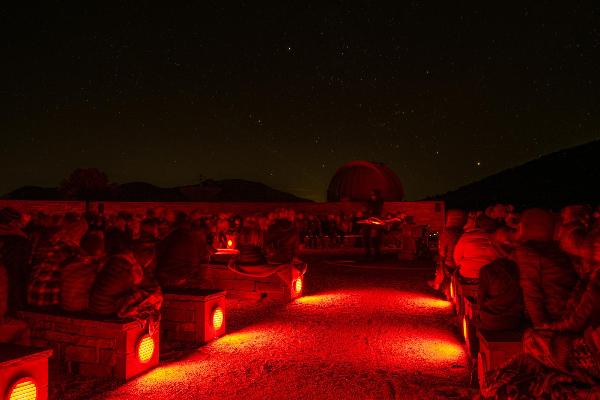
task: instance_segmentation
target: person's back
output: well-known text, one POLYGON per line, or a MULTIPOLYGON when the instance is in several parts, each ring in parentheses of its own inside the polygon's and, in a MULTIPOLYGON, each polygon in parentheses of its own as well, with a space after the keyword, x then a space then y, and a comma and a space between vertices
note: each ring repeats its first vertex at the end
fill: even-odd
POLYGON ((468 279, 478 279, 480 269, 485 265, 490 263, 498 258, 499 254, 497 250, 493 245, 491 238, 491 234, 481 229, 475 229, 462 234, 455 247, 454 252, 454 261, 459 270, 461 276, 468 279))
POLYGON ((170 233, 157 246, 157 261, 156 276, 162 287, 176 287, 185 286, 192 271, 200 265, 202 261, 201 256, 202 252, 199 248, 199 243, 198 238, 193 235, 191 228, 187 225, 182 225, 175 229, 170 233))
POLYGON ((462 228, 452 227, 450 228, 445 228, 440 235, 438 243, 438 251, 441 263, 446 266, 453 268, 456 266, 454 259, 454 249, 460 238, 463 233, 462 228))
POLYGON ((20 229, 19 223, 20 217, 18 212, 10 208, 0 209, 0 263, 6 270, 8 296, 7 294, 7 303, 8 311, 12 312, 23 307, 26 301, 26 293, 27 281, 30 273, 29 262, 31 251, 31 246, 30 242, 26 236, 20 229))
POLYGON ((74 256, 66 262, 61 271, 60 302, 62 310, 74 312, 86 310, 88 308, 91 289, 96 279, 98 273, 103 263, 102 254, 104 243, 99 239, 93 246, 94 248, 74 256))
POLYGON ((506 330, 517 329, 522 326, 524 309, 521 289, 519 281, 519 271, 516 263, 507 259, 498 259, 480 269, 478 294, 477 303, 479 307, 478 327, 485 330, 506 330))
POLYGON ((538 209, 525 210, 522 215, 518 234, 519 244, 515 247, 514 258, 519 268, 520 282, 523 293, 526 312, 534 327, 538 327, 546 323, 552 322, 561 318, 566 308, 567 301, 577 282, 578 278, 569 258, 553 240, 554 222, 552 214, 544 210, 538 209))
POLYGON ((102 316, 115 316, 121 305, 119 300, 123 299, 135 289, 135 287, 141 283, 143 276, 142 269, 130 252, 125 251, 110 256, 102 270, 98 273, 90 294, 89 307, 90 312, 102 316))
POLYGON ((293 222, 286 219, 278 219, 268 228, 266 242, 266 254, 269 263, 279 263, 283 264, 292 262, 297 253, 299 242, 297 230, 293 222))

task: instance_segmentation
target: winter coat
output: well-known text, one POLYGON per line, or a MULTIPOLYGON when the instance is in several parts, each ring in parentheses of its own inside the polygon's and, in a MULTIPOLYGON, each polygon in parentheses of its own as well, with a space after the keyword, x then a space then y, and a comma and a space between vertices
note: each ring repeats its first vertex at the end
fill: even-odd
POLYGON ((440 235, 438 243, 438 248, 441 264, 454 268, 456 265, 454 261, 454 253, 455 247, 460 238, 462 234, 462 228, 446 228, 440 235))
POLYGON ((584 244, 586 237, 586 231, 585 226, 579 223, 570 223, 560 227, 558 240, 559 240, 560 247, 564 252, 573 257, 574 261, 581 262, 584 255, 584 244))
POLYGON ((596 269, 591 275, 583 292, 574 306, 565 314, 561 320, 546 326, 546 328, 556 330, 580 333, 590 326, 594 328, 600 326, 600 269, 596 269))
POLYGON ((1 325, 7 312, 8 306, 8 279, 6 269, 0 263, 0 323, 1 325))
POLYGON ((131 253, 122 253, 110 257, 98 275, 92 287, 89 304, 89 309, 92 313, 103 316, 112 316, 116 315, 125 299, 134 292, 137 286, 141 283, 143 275, 142 269, 131 253))
POLYGON ((293 223, 284 219, 279 219, 269 226, 265 243, 266 253, 267 259, 269 263, 274 263, 283 264, 292 262, 297 254, 299 243, 299 239, 297 229, 293 223))
POLYGON ((132 244, 132 251, 137 262, 138 262, 145 272, 150 271, 154 272, 156 268, 156 248, 158 241, 153 239, 149 239, 139 238, 141 239, 134 240, 132 244))
POLYGON ((202 244, 195 233, 187 226, 180 226, 167 235, 156 247, 157 257, 156 278, 162 287, 181 287, 186 285, 195 269, 197 269, 207 259, 207 250, 206 243, 202 244))
POLYGON ((577 282, 578 278, 567 255, 563 253, 555 242, 548 242, 528 241, 516 247, 514 257, 519 268, 521 289, 523 293, 526 312, 531 320, 534 327, 538 327, 545 323, 557 321, 562 317, 565 310, 567 301, 577 282))
POLYGON ((31 253, 31 248, 30 243, 26 236, 19 230, 8 230, 0 228, 0 264, 4 266, 8 282, 7 306, 9 312, 21 309, 26 304, 27 284, 30 273, 29 261, 31 253))
POLYGON ((460 276, 471 279, 477 279, 479 276, 479 271, 483 266, 488 264, 500 257, 500 255, 496 248, 493 246, 491 234, 479 229, 475 229, 464 233, 458 241, 454 250, 454 261, 459 270, 460 276))
POLYGON ((97 276, 102 261, 96 257, 84 256, 80 256, 68 261, 62 269, 61 273, 60 290, 61 308, 66 311, 74 312, 87 310, 89 303, 90 293, 97 276))
POLYGON ((512 261, 503 258, 486 265, 480 269, 478 294, 477 302, 479 306, 479 323, 478 327, 485 330, 511 330, 520 328, 523 322, 524 312, 523 299, 521 289, 519 282, 519 275, 518 266, 512 261))

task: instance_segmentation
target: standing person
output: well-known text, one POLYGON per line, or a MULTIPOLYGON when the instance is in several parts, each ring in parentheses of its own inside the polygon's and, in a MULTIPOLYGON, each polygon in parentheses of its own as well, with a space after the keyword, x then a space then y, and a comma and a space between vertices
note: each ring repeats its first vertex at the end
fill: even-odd
POLYGON ((454 249, 463 232, 463 227, 466 221, 466 213, 462 210, 452 209, 447 211, 445 228, 440 235, 438 243, 439 264, 436 273, 435 279, 429 283, 432 288, 439 291, 444 283, 449 284, 450 278, 456 267, 454 259, 454 249))
MULTIPOLYGON (((374 224, 366 224, 363 229, 363 241, 365 248, 365 254, 367 258, 371 258, 373 255, 376 259, 380 256, 382 229, 382 227, 374 224)), ((379 189, 372 190, 370 198, 367 202, 365 212, 364 214, 366 218, 376 217, 377 218, 381 216, 383 209, 384 202, 379 189)))

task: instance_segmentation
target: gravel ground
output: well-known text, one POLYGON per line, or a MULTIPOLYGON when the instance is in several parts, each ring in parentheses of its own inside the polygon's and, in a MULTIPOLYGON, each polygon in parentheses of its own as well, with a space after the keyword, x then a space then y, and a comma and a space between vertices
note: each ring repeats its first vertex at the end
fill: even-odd
MULTIPOLYGON (((305 296, 287 305, 265 302, 229 302, 227 319, 229 331, 227 335, 201 348, 187 351, 169 351, 157 369, 113 390, 109 390, 94 399, 351 399, 461 399, 470 398, 465 354, 451 321, 451 306, 433 294, 424 283, 433 275, 433 268, 426 264, 400 265, 396 262, 383 263, 375 267, 365 264, 320 261, 311 264, 305 283, 305 296)), ((92 398, 91 393, 112 388, 95 385, 79 393, 78 397, 92 398)))

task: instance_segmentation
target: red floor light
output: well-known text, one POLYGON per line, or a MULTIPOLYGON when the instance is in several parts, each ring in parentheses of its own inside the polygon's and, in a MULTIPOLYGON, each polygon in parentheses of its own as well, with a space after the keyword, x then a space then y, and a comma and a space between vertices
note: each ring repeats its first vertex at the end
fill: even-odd
POLYGON ((228 241, 227 239, 227 248, 229 249, 233 247, 233 242, 230 238, 228 241))
POLYGON ((15 382, 12 386, 9 391, 8 400, 35 400, 37 397, 37 388, 35 382, 30 378, 22 378, 15 382))
POLYGON ((463 317, 462 325, 463 331, 463 335, 466 343, 470 342, 469 341, 468 334, 468 324, 466 319, 466 315, 465 317, 463 317))
POLYGON ((298 277, 294 282, 294 291, 296 295, 300 295, 302 291, 303 286, 303 282, 301 277, 298 277))
POLYGON ((223 311, 221 307, 216 307, 212 314, 212 323, 213 327, 215 330, 219 330, 223 325, 224 315, 223 311))
POLYGON ((154 341, 152 337, 148 335, 144 335, 139 339, 137 346, 137 350, 138 358, 141 363, 146 363, 150 361, 154 355, 155 345, 154 341))

